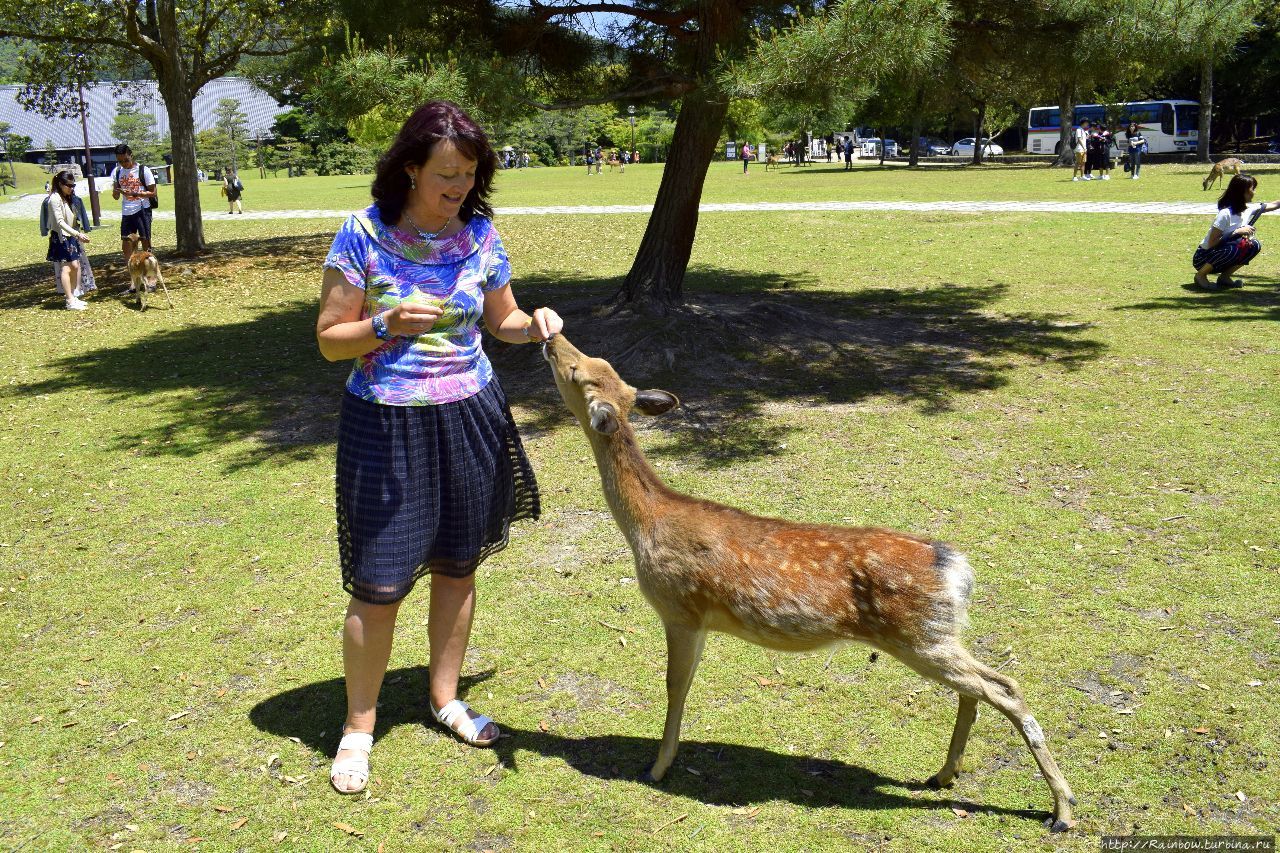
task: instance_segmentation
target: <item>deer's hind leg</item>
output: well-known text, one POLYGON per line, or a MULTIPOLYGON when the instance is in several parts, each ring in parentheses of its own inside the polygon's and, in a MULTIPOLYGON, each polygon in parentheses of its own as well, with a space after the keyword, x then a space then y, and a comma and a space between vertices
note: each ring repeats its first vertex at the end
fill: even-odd
POLYGON ((1052 793, 1054 800, 1052 831, 1064 831, 1074 825, 1070 812, 1076 799, 1048 749, 1044 734, 1031 712, 1016 681, 978 661, 956 642, 900 654, 900 659, 922 675, 956 690, 960 695, 960 709, 946 764, 934 779, 949 781, 958 765, 970 727, 976 714, 976 700, 982 700, 994 706, 1012 722, 1031 752, 1052 793), (966 719, 966 696, 972 703, 971 715, 966 719))
POLYGON ((666 681, 667 695, 667 712, 663 735, 657 759, 646 775, 649 781, 660 781, 671 765, 677 752, 683 711, 688 692, 702 654, 706 633, 704 629, 672 624, 665 624, 668 657, 666 681))
POLYGON ((961 769, 963 755, 970 733, 971 727, 977 716, 977 698, 959 693, 959 702, 957 716, 945 764, 937 773, 927 781, 930 786, 939 788, 949 786, 961 769))

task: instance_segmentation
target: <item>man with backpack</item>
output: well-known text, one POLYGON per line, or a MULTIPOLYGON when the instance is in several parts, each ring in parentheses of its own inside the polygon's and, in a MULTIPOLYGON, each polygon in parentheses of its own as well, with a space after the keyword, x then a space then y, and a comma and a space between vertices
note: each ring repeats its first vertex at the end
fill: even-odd
MULTIPOLYGON (((130 147, 126 144, 120 144, 114 147, 118 165, 112 172, 113 199, 122 199, 122 219, 121 223, 122 253, 127 267, 134 245, 127 237, 135 233, 141 237, 143 250, 151 251, 151 235, 152 213, 157 196, 156 180, 151 170, 135 161, 130 147)), ((128 292, 134 291, 132 285, 128 292)))

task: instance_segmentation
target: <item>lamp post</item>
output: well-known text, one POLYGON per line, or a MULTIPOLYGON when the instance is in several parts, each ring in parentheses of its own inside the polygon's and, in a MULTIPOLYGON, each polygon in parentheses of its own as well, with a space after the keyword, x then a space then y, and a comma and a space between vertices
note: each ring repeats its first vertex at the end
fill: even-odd
POLYGON ((627 109, 629 119, 631 134, 631 145, 630 149, 633 159, 635 155, 635 114, 636 110, 634 105, 629 105, 627 109))
MULTIPOLYGON (((87 112, 84 93, 84 76, 81 68, 77 76, 79 99, 79 109, 82 128, 86 168, 85 168, 90 195, 93 224, 96 228, 101 226, 101 207, 93 168, 92 157, 87 128, 87 112)), ((84 58, 81 53, 77 58, 78 62, 84 58)))

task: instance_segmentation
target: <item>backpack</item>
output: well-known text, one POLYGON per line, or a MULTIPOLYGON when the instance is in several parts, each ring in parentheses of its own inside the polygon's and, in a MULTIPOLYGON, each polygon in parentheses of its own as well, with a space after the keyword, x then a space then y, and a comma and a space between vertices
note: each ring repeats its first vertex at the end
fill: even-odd
MULTIPOLYGON (((139 177, 145 188, 146 185, 145 178, 146 173, 151 173, 153 180, 155 180, 154 172, 140 163, 136 163, 139 169, 139 177)), ((158 189, 157 190, 157 196, 148 200, 150 210, 156 210, 160 208, 159 204, 158 189)), ((112 174, 112 178, 113 182, 118 181, 119 174, 123 167, 117 166, 112 174)))

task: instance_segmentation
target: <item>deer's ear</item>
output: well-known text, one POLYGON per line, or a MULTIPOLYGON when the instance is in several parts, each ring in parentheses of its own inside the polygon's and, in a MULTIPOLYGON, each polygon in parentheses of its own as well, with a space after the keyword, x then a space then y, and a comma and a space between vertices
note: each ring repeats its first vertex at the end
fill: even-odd
POLYGON ((589 405, 588 409, 590 417, 591 428, 604 435, 611 435, 617 431, 620 426, 616 409, 609 403, 592 401, 589 405))
POLYGON ((635 407, 644 414, 651 415, 657 415, 665 413, 679 406, 680 402, 675 395, 663 390, 654 389, 640 391, 636 394, 635 407))

